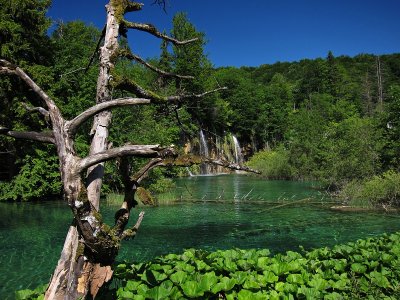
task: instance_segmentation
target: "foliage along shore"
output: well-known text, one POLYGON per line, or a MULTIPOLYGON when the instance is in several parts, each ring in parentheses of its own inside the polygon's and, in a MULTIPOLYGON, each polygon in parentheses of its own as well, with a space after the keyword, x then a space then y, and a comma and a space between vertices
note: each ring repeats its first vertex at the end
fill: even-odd
MULTIPOLYGON (((385 234, 379 237, 362 239, 357 241, 335 246, 331 249, 326 247, 308 251, 301 250, 297 252, 289 251, 271 256, 269 250, 241 250, 237 249, 208 252, 201 250, 189 249, 181 254, 169 254, 145 263, 134 264, 126 262, 117 265, 115 277, 107 290, 103 290, 99 299, 210 299, 346 299, 400 299, 400 232, 389 235, 385 234)), ((16 292, 16 299, 21 300, 43 299, 43 286, 35 290, 24 290, 16 292)))
MULTIPOLYGON (((160 55, 149 60, 153 65, 172 73, 193 75, 197 80, 186 82, 155 75, 140 64, 123 60, 116 65, 118 75, 130 75, 139 85, 150 87, 160 94, 172 94, 180 90, 195 94, 214 88, 216 83, 229 89, 209 95, 202 100, 196 99, 179 107, 176 111, 166 107, 136 107, 120 109, 113 112, 113 126, 109 140, 115 148, 130 141, 147 145, 155 141, 163 145, 178 145, 183 147, 187 142, 198 143, 201 128, 211 146, 228 131, 236 136, 247 159, 256 153, 265 149, 274 153, 279 173, 270 175, 285 178, 312 178, 323 181, 331 188, 340 189, 352 181, 362 182, 390 171, 399 172, 400 130, 400 57, 399 53, 384 55, 362 54, 352 57, 335 55, 328 51, 326 58, 306 59, 295 62, 283 62, 255 67, 231 67, 215 68, 205 53, 206 34, 198 31, 183 12, 173 17, 172 36, 176 38, 199 37, 199 42, 181 49, 164 43, 160 44, 160 55)), ((0 33, 4 31, 0 56, 24 68, 54 99, 66 118, 71 118, 94 104, 97 75, 96 62, 83 73, 82 66, 87 66, 96 48, 101 31, 80 21, 70 22, 58 22, 52 31, 48 30, 52 22, 45 14, 52 1, 17 1, 6 2, 0 9, 0 33)), ((61 186, 54 146, 16 141, 0 135, 0 201, 14 200, 29 201, 60 195, 61 186)), ((49 120, 44 120, 33 110, 40 102, 16 80, 1 76, 0 81, 0 125, 4 129, 49 131, 49 120)), ((123 191, 121 182, 116 175, 117 166, 109 162, 106 166, 104 192, 123 191)), ((89 121, 77 135, 76 147, 79 155, 86 155, 89 150, 89 134, 91 126, 89 121)), ((148 185, 159 185, 158 180, 176 176, 177 170, 164 170, 150 175, 148 185)), ((123 49, 130 50, 125 40, 123 49)), ((116 93, 115 97, 128 95, 116 93)))
MULTIPOLYGON (((334 197, 341 201, 344 208, 367 209, 374 209, 395 210, 400 207, 400 173, 393 170, 389 170, 380 174, 369 176, 364 176, 360 178, 348 178, 336 186, 331 186, 332 182, 325 177, 317 177, 321 182, 322 186, 334 197)), ((302 178, 295 174, 294 168, 290 163, 288 159, 289 154, 287 150, 281 148, 276 150, 271 150, 261 151, 255 154, 247 163, 250 167, 261 171, 264 178, 272 179, 298 180, 302 178)))

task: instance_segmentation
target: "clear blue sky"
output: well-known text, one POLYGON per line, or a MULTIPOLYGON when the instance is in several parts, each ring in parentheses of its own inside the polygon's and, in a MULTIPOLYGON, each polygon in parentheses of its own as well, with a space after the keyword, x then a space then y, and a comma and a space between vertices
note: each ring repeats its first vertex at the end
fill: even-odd
MULTIPOLYGON (((189 19, 199 31, 203 31, 209 41, 205 50, 209 58, 215 66, 258 66, 262 64, 270 64, 280 61, 296 61, 305 58, 325 57, 330 49, 335 56, 344 55, 354 56, 360 53, 385 54, 400 52, 400 0, 262 0, 168 0, 167 13, 156 5, 151 5, 152 0, 141 0, 145 5, 143 11, 127 14, 126 18, 132 21, 151 23, 161 30, 170 30, 172 17, 176 12, 185 11, 189 19)), ((50 17, 67 21, 79 19, 102 28, 105 21, 105 5, 108 0, 53 0, 53 5, 49 12, 50 17)), ((145 58, 158 56, 160 41, 143 33, 134 33, 129 36, 131 46, 134 52, 145 58)))

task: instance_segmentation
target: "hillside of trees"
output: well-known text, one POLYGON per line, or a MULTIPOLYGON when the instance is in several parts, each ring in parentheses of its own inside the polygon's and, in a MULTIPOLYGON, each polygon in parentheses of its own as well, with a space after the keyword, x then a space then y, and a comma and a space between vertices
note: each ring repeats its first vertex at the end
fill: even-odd
MULTIPOLYGON (((170 72, 194 76, 196 80, 186 81, 179 78, 169 78, 151 72, 140 63, 123 60, 117 64, 117 76, 128 75, 142 85, 150 87, 161 94, 173 94, 179 91, 196 94, 218 87, 227 86, 227 90, 175 106, 137 107, 118 109, 114 112, 110 143, 119 147, 127 141, 144 144, 156 141, 164 145, 176 144, 182 147, 189 141, 196 139, 200 129, 217 136, 223 136, 228 132, 236 135, 241 143, 246 159, 250 159, 250 165, 264 171, 264 176, 270 178, 319 180, 333 191, 362 181, 399 177, 400 129, 399 124, 400 102, 400 54, 382 55, 361 54, 354 57, 342 56, 336 57, 330 52, 323 58, 288 63, 283 62, 255 67, 237 67, 215 68, 204 52, 206 34, 197 31, 184 13, 174 16, 171 36, 177 39, 199 37, 196 43, 177 47, 162 41, 160 45, 160 56, 147 60, 153 65, 170 72), (141 131, 133 133, 140 121, 141 131)), ((0 7, 0 56, 24 68, 55 100, 68 119, 94 104, 97 74, 97 45, 102 30, 78 21, 66 23, 60 22, 49 35, 48 30, 51 23, 45 14, 50 1, 11 1, 0 7)), ((54 146, 15 140, 0 135, 0 200, 34 200, 56 197, 61 191, 57 159, 54 146)), ((35 109, 38 105, 38 98, 16 78, 1 76, 0 81, 0 130, 49 130, 50 122, 41 118, 35 109)), ((122 185, 116 173, 116 166, 109 162, 106 169, 105 191, 121 191, 122 185)), ((88 153, 91 125, 88 121, 77 134, 77 149, 83 155, 88 153)), ((148 181, 148 185, 155 185, 161 178, 177 176, 177 170, 154 171, 148 181)), ((131 50, 127 42, 121 41, 125 48, 131 50)), ((392 191, 394 200, 400 191, 392 191)), ((121 92, 118 97, 127 96, 121 92)))

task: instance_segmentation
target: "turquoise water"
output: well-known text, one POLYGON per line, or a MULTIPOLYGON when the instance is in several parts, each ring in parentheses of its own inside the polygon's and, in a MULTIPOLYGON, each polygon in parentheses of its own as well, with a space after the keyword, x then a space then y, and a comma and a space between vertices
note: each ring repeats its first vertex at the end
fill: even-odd
MULTIPOLYGON (((265 181, 241 175, 205 176, 179 179, 174 193, 167 197, 178 200, 174 204, 144 209, 146 214, 136 239, 125 243, 122 248, 119 259, 137 260, 146 260, 159 255, 174 252, 180 252, 184 249, 193 247, 211 250, 233 248, 268 248, 274 252, 298 249, 299 244, 308 249, 340 243, 400 230, 400 216, 395 214, 373 213, 345 213, 328 210, 332 201, 314 187, 310 182, 265 181), (301 200, 312 197, 308 202, 301 200)), ((32 288, 47 282, 56 263, 71 219, 69 208, 62 202, 37 203, 0 204, 0 299, 13 299, 13 291, 25 288, 32 288)), ((111 220, 116 207, 111 205, 103 205, 102 210, 106 219, 111 220)))

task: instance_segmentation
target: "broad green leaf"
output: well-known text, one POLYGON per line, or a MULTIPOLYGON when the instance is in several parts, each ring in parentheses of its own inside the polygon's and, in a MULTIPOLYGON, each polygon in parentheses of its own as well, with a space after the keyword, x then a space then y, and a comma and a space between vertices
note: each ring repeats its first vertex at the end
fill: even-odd
POLYGON ((212 293, 216 294, 221 291, 222 291, 226 292, 231 290, 235 285, 237 282, 234 278, 222 277, 219 282, 212 287, 212 293))
POLYGON ((388 288, 390 285, 390 284, 387 278, 381 273, 374 271, 369 274, 369 275, 371 282, 379 286, 380 287, 384 288, 388 288))
POLYGON ((287 282, 290 283, 297 284, 299 285, 304 284, 303 277, 301 274, 289 274, 286 279, 287 282))
POLYGON ((179 261, 180 262, 177 262, 174 268, 174 269, 179 270, 181 270, 187 272, 189 274, 193 273, 195 271, 195 267, 191 265, 186 263, 187 262, 183 262, 179 261))
MULTIPOLYGON (((125 290, 119 289, 117 292, 118 299, 133 299, 134 295, 131 291, 127 291, 125 290)), ((22 299, 26 299, 24 298, 19 298, 22 299)), ((19 300, 18 297, 17 300, 19 300)))
POLYGON ((134 291, 136 291, 138 286, 140 285, 140 281, 136 281, 128 280, 125 287, 125 290, 134 291))
POLYGON ((339 272, 340 272, 344 271, 347 265, 347 260, 345 259, 336 259, 335 262, 334 269, 339 272))
POLYGON ((243 288, 248 289, 257 289, 257 290, 261 288, 261 287, 260 283, 256 281, 254 277, 252 277, 248 278, 245 282, 244 281, 243 288))
POLYGON ((349 281, 345 279, 341 279, 337 281, 330 280, 329 283, 333 289, 338 290, 344 291, 344 290, 348 289, 348 287, 349 281))
POLYGON ((243 290, 240 290, 237 296, 237 299, 240 300, 252 300, 254 299, 253 294, 251 291, 245 289, 241 289, 243 290))
POLYGON ((178 285, 182 284, 186 279, 187 277, 187 273, 183 271, 179 270, 171 275, 170 276, 171 281, 178 285))
POLYGON ((257 267, 264 270, 267 269, 268 266, 271 260, 269 257, 259 257, 257 260, 257 267))
POLYGON ((195 249, 187 249, 182 255, 182 260, 186 262, 194 258, 195 256, 195 249))
POLYGON ((23 290, 21 290, 16 292, 15 295, 15 299, 18 300, 23 300, 28 299, 32 296, 34 295, 34 291, 27 289, 23 290))
POLYGON ((224 269, 230 272, 235 272, 237 270, 237 266, 235 262, 233 262, 230 258, 226 258, 224 261, 224 269))
POLYGON ((137 288, 137 294, 139 295, 143 295, 144 297, 149 289, 149 287, 145 284, 140 284, 137 288))
POLYGON ((319 291, 325 290, 328 286, 329 288, 329 283, 323 278, 322 277, 320 274, 317 274, 313 276, 313 277, 308 283, 309 286, 314 288, 319 291))
POLYGON ((212 268, 203 261, 201 260, 196 260, 195 262, 197 270, 202 271, 200 270, 205 270, 207 271, 211 269, 212 268))
POLYGON ((284 291, 284 287, 285 283, 283 282, 277 282, 275 285, 275 290, 279 292, 283 292, 284 291))
POLYGON ((264 271, 263 274, 265 277, 267 282, 269 283, 273 283, 278 281, 279 279, 278 275, 277 277, 273 272, 268 271, 264 271))
POLYGON ((313 288, 308 288, 304 286, 301 286, 298 290, 297 294, 299 295, 303 295, 307 298, 305 299, 320 299, 320 296, 321 294, 317 289, 313 288))
POLYGON ((326 300, 341 300, 345 298, 340 294, 335 292, 334 292, 332 293, 326 295, 325 294, 323 299, 326 300))
POLYGON ((199 287, 197 288, 201 289, 199 290, 210 291, 213 286, 218 282, 218 278, 215 274, 215 272, 211 272, 204 274, 201 278, 199 282, 199 287))
POLYGON ((187 297, 192 298, 199 297, 204 295, 204 291, 199 291, 197 287, 198 287, 198 283, 194 281, 185 281, 181 286, 182 289, 184 293, 187 297))
POLYGON ((354 263, 352 264, 351 265, 351 270, 356 273, 363 274, 366 272, 367 268, 366 266, 360 263, 354 263))
POLYGON ((242 285, 249 276, 249 273, 242 271, 238 271, 232 274, 232 278, 235 278, 237 282, 237 284, 242 285))
POLYGON ((164 299, 168 299, 171 294, 173 283, 170 281, 165 281, 159 286, 157 286, 147 291, 146 296, 148 298, 158 300, 164 299))

